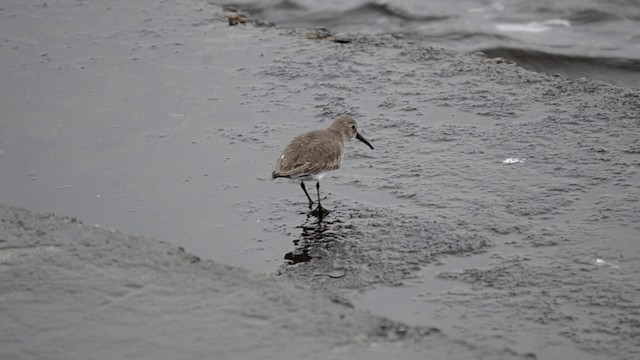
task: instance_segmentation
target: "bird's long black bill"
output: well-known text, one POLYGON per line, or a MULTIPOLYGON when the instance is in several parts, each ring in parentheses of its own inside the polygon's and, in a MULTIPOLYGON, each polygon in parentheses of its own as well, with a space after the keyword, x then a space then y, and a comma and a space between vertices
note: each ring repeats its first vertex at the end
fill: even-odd
POLYGON ((356 138, 361 141, 367 145, 372 149, 374 149, 372 145, 362 136, 358 133, 356 133, 356 138))

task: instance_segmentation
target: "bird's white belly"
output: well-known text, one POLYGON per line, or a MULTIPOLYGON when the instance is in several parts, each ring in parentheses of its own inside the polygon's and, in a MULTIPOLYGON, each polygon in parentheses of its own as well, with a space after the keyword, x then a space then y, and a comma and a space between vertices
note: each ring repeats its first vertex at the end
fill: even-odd
POLYGON ((292 180, 297 180, 308 181, 313 180, 318 181, 322 179, 327 173, 328 172, 324 172, 322 173, 321 173, 309 175, 297 177, 291 177, 292 180))

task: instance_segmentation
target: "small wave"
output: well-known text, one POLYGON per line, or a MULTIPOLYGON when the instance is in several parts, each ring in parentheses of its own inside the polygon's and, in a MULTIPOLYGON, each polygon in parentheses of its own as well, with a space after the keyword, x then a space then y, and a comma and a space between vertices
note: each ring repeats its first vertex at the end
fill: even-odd
POLYGON ((640 60, 635 59, 577 56, 558 54, 538 50, 502 47, 479 49, 488 57, 500 57, 514 61, 520 66, 531 71, 560 74, 569 78, 589 78, 629 87, 640 88, 640 60))
POLYGON ((525 24, 499 23, 495 24, 495 28, 500 31, 511 32, 527 32, 532 33, 543 32, 548 31, 554 28, 561 27, 569 28, 571 25, 570 21, 565 19, 552 19, 541 22, 529 22, 525 24))
POLYGON ((357 14, 366 13, 364 14, 386 16, 403 20, 425 22, 446 20, 450 18, 450 16, 438 15, 423 15, 413 14, 397 6, 392 6, 387 3, 382 4, 372 3, 366 3, 345 12, 349 14, 357 14))
POLYGON ((566 16, 569 20, 576 24, 588 24, 606 21, 610 21, 621 20, 622 17, 618 15, 596 9, 585 9, 581 10, 575 11, 566 16))
MULTIPOLYGON (((446 47, 446 43, 465 43, 477 45, 478 44, 490 44, 503 42, 506 43, 514 42, 514 39, 506 34, 491 32, 484 32, 480 31, 474 32, 466 32, 455 29, 445 29, 435 33, 416 32, 414 33, 407 32, 406 35, 412 38, 433 44, 437 44, 446 47)), ((470 52, 479 51, 476 46, 471 46, 458 50, 470 52)))
POLYGON ((524 2, 512 9, 512 14, 519 14, 542 17, 561 16, 576 24, 588 24, 600 22, 621 20, 633 14, 629 14, 619 9, 623 9, 627 10, 636 6, 629 4, 613 4, 610 2, 599 7, 596 2, 589 2, 585 1, 583 4, 575 3, 570 5, 566 2, 558 2, 545 4, 541 2, 532 4, 529 2, 524 2))
POLYGON ((398 6, 394 6, 387 3, 380 4, 371 2, 366 2, 350 9, 344 10, 334 10, 328 9, 316 10, 304 7, 292 0, 275 1, 259 1, 240 4, 229 4, 225 6, 232 6, 249 13, 252 17, 263 18, 280 25, 301 25, 305 26, 314 25, 321 27, 344 26, 344 25, 370 22, 378 19, 385 19, 392 22, 400 22, 404 24, 411 22, 420 22, 443 21, 451 18, 450 16, 440 15, 424 15, 411 13, 398 6))

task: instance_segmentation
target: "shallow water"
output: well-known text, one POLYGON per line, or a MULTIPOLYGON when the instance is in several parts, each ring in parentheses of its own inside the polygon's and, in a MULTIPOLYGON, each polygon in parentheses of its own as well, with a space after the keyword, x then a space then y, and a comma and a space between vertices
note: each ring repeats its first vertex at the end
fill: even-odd
POLYGON ((573 78, 585 77, 631 87, 640 88, 640 3, 632 0, 611 1, 591 0, 532 1, 522 0, 489 1, 479 0, 449 1, 434 1, 400 0, 379 2, 363 0, 339 1, 283 0, 267 1, 240 0, 232 4, 254 16, 279 24, 305 28, 319 27, 338 32, 376 34, 402 34, 431 45, 468 52, 482 51, 493 57, 502 57, 516 61, 519 65, 531 70, 558 73, 573 78))
POLYGON ((202 258, 271 274, 282 280, 326 291, 337 301, 350 301, 397 319, 412 318, 428 326, 435 307, 442 327, 464 325, 465 336, 473 342, 491 341, 521 352, 537 352, 541 346, 592 357, 629 358, 638 351, 638 220, 639 159, 637 115, 640 107, 637 92, 586 81, 572 81, 524 71, 510 64, 416 45, 390 36, 353 38, 348 44, 308 40, 303 33, 243 26, 230 27, 207 8, 167 11, 160 3, 154 8, 68 1, 49 7, 32 7, 20 2, 4 7, 0 29, 7 41, 2 44, 0 103, 4 117, 0 123, 1 201, 35 211, 69 214, 88 224, 98 223, 127 232, 147 234, 180 246, 202 258), (341 170, 323 179, 323 205, 334 211, 321 221, 309 215, 306 198, 298 183, 269 176, 284 145, 297 133, 326 127, 333 116, 345 113, 353 115, 375 151, 357 142, 349 143, 341 170), (412 303, 407 285, 427 298, 412 303), (57 32, 41 19, 56 19, 57 32), (523 339, 548 333, 530 344, 523 339), (109 13, 111 21, 96 21, 109 13))

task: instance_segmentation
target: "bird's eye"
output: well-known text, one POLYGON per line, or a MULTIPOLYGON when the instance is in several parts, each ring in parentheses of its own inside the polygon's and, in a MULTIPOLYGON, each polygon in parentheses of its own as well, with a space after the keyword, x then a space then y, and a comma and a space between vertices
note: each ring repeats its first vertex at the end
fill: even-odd
POLYGON ((354 130, 356 130, 356 125, 353 125, 352 128, 354 130))

